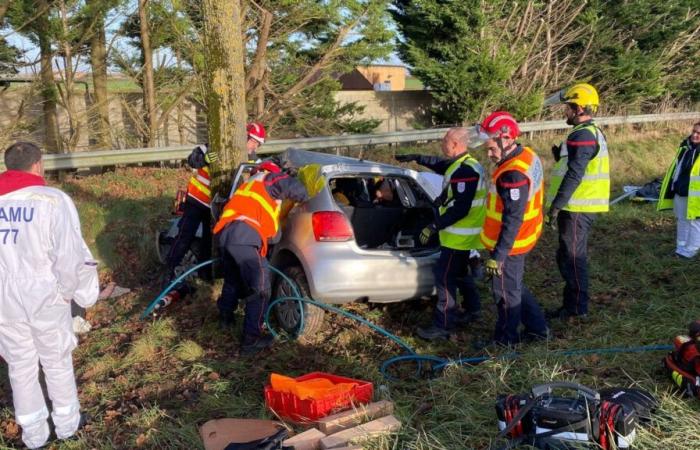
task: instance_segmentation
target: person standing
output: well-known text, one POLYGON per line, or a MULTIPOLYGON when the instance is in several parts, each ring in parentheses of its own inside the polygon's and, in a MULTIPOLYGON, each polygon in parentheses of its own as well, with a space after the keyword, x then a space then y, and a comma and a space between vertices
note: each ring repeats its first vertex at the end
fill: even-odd
POLYGON ((515 345, 523 339, 546 339, 549 334, 543 313, 537 300, 524 284, 525 258, 535 246, 542 232, 543 218, 543 166, 534 150, 515 142, 520 133, 518 123, 509 112, 497 111, 488 116, 478 127, 482 132, 489 158, 496 165, 488 192, 486 218, 481 235, 481 241, 491 254, 485 265, 486 274, 492 277, 492 290, 498 313, 493 340, 500 345, 515 345), (517 330, 521 323, 525 326, 522 335, 517 330))
POLYGON ((224 208, 221 217, 213 229, 223 256, 224 285, 218 302, 220 327, 225 329, 233 326, 234 314, 240 298, 244 302, 245 312, 241 345, 241 355, 248 355, 256 353, 270 346, 273 341, 272 336, 262 334, 264 314, 271 294, 270 278, 266 256, 267 252, 268 240, 275 236, 279 230, 281 206, 282 201, 287 199, 297 202, 306 201, 308 197, 306 188, 299 180, 282 171, 279 166, 269 160, 257 165, 256 172, 236 190, 224 208))
MULTIPOLYGON (((211 258, 212 239, 211 224, 212 215, 211 210, 211 198, 209 165, 219 158, 217 154, 208 150, 207 145, 197 145, 188 157, 188 165, 198 172, 189 179, 186 198, 183 207, 183 213, 178 225, 178 234, 167 256, 166 262, 168 270, 168 284, 177 277, 176 270, 189 250, 196 236, 198 229, 202 228, 202 241, 200 263, 211 258)), ((254 122, 247 125, 247 141, 246 145, 248 160, 252 162, 257 159, 256 151, 265 142, 266 130, 262 124, 254 122)), ((179 284, 167 294, 164 303, 168 303, 188 294, 191 290, 187 283, 183 282, 179 284)), ((208 268, 199 273, 209 274, 208 268)))
POLYGON ((426 246, 433 235, 438 232, 441 250, 439 258, 434 267, 434 276, 438 299, 433 315, 432 325, 425 328, 419 327, 417 331, 418 336, 426 340, 447 339, 458 325, 463 325, 479 316, 481 307, 478 290, 472 277, 469 272, 470 251, 484 248, 479 238, 486 213, 485 203, 486 189, 483 166, 468 152, 469 132, 466 128, 458 127, 449 129, 441 141, 442 157, 412 154, 408 155, 396 155, 395 160, 402 162, 414 161, 443 176, 443 190, 437 201, 438 205, 438 213, 434 222, 423 229, 420 236, 420 242, 426 246), (458 286, 464 296, 465 312, 459 313, 456 296, 458 286))
POLYGON ((677 219, 676 246, 674 255, 680 258, 687 259, 695 257, 700 249, 700 161, 698 157, 700 150, 700 121, 693 125, 691 133, 680 145, 675 158, 667 171, 663 181, 657 205, 659 211, 672 208, 677 219))
POLYGON ((592 120, 599 105, 598 93, 590 84, 579 83, 549 98, 544 104, 564 103, 567 124, 574 125, 565 142, 552 148, 555 163, 547 198, 547 224, 554 228, 558 228, 559 242, 556 258, 559 270, 565 282, 562 307, 548 313, 551 318, 567 319, 571 317, 586 317, 588 313, 589 292, 587 245, 589 232, 597 215, 609 211, 610 183, 609 156, 605 136, 592 120))
POLYGON ((97 265, 82 237, 78 214, 72 200, 60 190, 47 186, 43 178, 42 151, 32 143, 18 142, 5 149, 4 160, 7 171, 0 175, 0 355, 6 361, 12 390, 16 421, 22 428, 22 441, 30 449, 42 447, 49 438, 48 412, 39 378, 40 364, 52 406, 51 416, 57 437, 62 440, 73 436, 81 424, 80 408, 71 353, 78 343, 72 328, 71 299, 84 308, 94 305, 99 295, 97 265))

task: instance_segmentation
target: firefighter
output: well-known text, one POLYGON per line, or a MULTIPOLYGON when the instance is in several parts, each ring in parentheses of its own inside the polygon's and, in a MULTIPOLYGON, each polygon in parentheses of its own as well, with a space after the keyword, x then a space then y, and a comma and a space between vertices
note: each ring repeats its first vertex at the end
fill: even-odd
POLYGON ((698 156, 700 152, 700 121, 693 125, 691 134, 682 142, 674 159, 665 176, 661 189, 657 206, 658 211, 672 208, 677 219, 676 248, 674 255, 679 258, 690 259, 696 256, 700 248, 700 160, 698 156))
MULTIPOLYGON (((170 281, 176 277, 175 271, 190 248, 201 225, 202 231, 202 241, 200 261, 205 261, 211 258, 212 237, 211 230, 211 211, 210 207, 211 199, 209 165, 218 158, 217 153, 208 151, 207 145, 197 145, 188 157, 188 165, 198 172, 191 177, 188 185, 186 198, 183 208, 183 214, 179 222, 179 231, 167 257, 168 275, 170 281)), ((266 131, 262 124, 253 122, 247 125, 247 140, 246 147, 249 161, 257 160, 256 151, 265 141, 266 131)), ((183 296, 190 292, 190 287, 183 282, 170 292, 164 300, 166 304, 183 296)), ((201 272, 205 277, 210 278, 209 271, 206 269, 201 272)))
POLYGON ((485 272, 492 277, 492 290, 498 313, 493 341, 502 345, 515 345, 523 339, 528 340, 548 337, 548 330, 543 313, 536 299, 523 282, 526 256, 534 247, 542 232, 543 216, 543 169, 540 159, 533 150, 515 142, 520 133, 516 120, 508 112, 498 111, 488 116, 478 127, 483 135, 489 158, 495 165, 487 197, 486 218, 481 235, 481 241, 491 254, 485 265, 485 272), (521 322, 524 326, 523 334, 519 334, 518 328, 521 322))
POLYGON ((43 178, 42 153, 36 145, 18 141, 5 151, 4 160, 8 170, 0 176, 0 355, 7 363, 16 421, 22 428, 22 440, 29 449, 39 448, 46 444, 50 433, 47 419, 49 415, 40 381, 40 366, 51 403, 53 425, 58 439, 66 439, 74 435, 82 424, 72 356, 77 340, 72 327, 71 300, 84 308, 94 305, 99 295, 97 265, 81 235, 79 218, 72 200, 60 190, 47 186, 43 178))
POLYGON ((554 228, 558 228, 559 242, 556 258, 559 270, 565 282, 562 307, 548 313, 551 318, 567 319, 571 317, 587 318, 589 297, 588 288, 587 246, 588 235, 596 216, 609 210, 610 183, 608 150, 606 140, 602 132, 592 121, 599 104, 598 92, 590 84, 579 83, 550 97, 545 104, 564 103, 567 124, 574 125, 565 142, 551 148, 555 161, 547 198, 547 223, 554 228))
POLYGON ((483 248, 479 238, 485 215, 486 186, 483 166, 468 152, 469 132, 466 128, 451 128, 442 139, 441 146, 444 158, 440 157, 414 154, 395 156, 396 160, 403 162, 414 161, 444 176, 442 193, 438 199, 438 213, 434 222, 425 227, 420 234, 420 242, 426 246, 433 235, 438 232, 441 250, 439 259, 434 267, 434 276, 438 299, 433 315, 432 325, 425 328, 418 327, 417 336, 428 340, 449 338, 450 333, 454 331, 457 325, 464 325, 480 315, 480 303, 479 294, 469 270, 470 251, 483 248), (458 285, 465 298, 465 311, 460 314, 456 300, 456 292, 458 285))
POLYGON ((268 240, 276 235, 279 229, 281 205, 282 201, 287 199, 295 202, 307 201, 307 190, 300 181, 284 171, 276 164, 269 160, 257 165, 257 169, 248 180, 239 187, 225 206, 220 217, 213 230, 223 256, 224 284, 221 295, 217 302, 220 326, 225 329, 233 326, 234 314, 240 298, 244 305, 245 311, 240 354, 245 355, 254 354, 270 346, 273 340, 272 336, 262 334, 264 314, 269 300, 271 288, 266 256, 267 252, 268 240))

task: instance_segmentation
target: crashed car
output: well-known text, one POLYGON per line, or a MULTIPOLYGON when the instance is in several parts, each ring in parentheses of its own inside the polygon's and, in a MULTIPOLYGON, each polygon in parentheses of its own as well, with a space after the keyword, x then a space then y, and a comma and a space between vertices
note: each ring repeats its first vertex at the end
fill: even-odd
MULTIPOLYGON (((358 301, 389 303, 431 296, 434 292, 433 267, 439 255, 439 242, 435 239, 422 246, 418 238, 422 229, 434 220, 434 200, 440 193, 440 177, 386 164, 303 150, 290 149, 276 157, 286 166, 298 170, 298 178, 306 185, 310 198, 307 202, 294 206, 281 224, 279 237, 270 247, 269 256, 271 264, 280 270, 297 284, 302 294, 318 301, 337 305, 358 301)), ((277 304, 275 315, 281 327, 290 332, 296 330, 299 324, 301 311, 297 302, 290 301, 277 304)), ((318 331, 324 319, 324 310, 304 303, 304 335, 312 335, 318 331)), ((169 229, 158 235, 158 253, 163 261, 169 245, 178 233, 176 219, 169 229)), ((272 281, 272 299, 293 295, 292 289, 278 276, 272 281)), ((244 180, 255 164, 242 164, 237 170, 232 191, 244 180)), ((200 242, 196 242, 182 263, 189 267, 197 261, 200 242)))

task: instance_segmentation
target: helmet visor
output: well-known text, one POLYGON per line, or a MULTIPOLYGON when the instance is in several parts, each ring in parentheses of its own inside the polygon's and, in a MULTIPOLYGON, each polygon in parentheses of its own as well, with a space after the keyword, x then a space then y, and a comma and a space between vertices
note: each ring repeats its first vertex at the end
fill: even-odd
POLYGON ((476 124, 468 130, 468 144, 469 148, 476 148, 481 146, 486 143, 486 141, 490 139, 490 136, 480 124, 476 124))
POLYGON ((559 104, 565 103, 564 96, 565 90, 561 90, 551 95, 547 98, 545 100, 543 104, 544 107, 547 107, 559 104))

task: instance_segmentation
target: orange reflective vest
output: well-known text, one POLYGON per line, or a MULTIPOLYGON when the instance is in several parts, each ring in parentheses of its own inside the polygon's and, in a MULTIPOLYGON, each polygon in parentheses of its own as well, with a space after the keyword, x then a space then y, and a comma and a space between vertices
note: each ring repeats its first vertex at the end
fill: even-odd
POLYGON ((509 255, 516 255, 525 254, 532 250, 542 232, 543 218, 543 166, 537 154, 531 149, 524 146, 522 152, 518 155, 506 161, 496 169, 492 175, 492 181, 488 192, 486 218, 481 234, 481 241, 488 250, 493 250, 498 240, 502 226, 503 201, 498 194, 496 187, 499 176, 508 171, 517 171, 523 174, 528 178, 530 186, 527 205, 521 226, 509 255))
POLYGON ((213 230, 214 235, 218 233, 228 224, 235 221, 243 221, 258 232, 262 241, 261 255, 265 257, 267 250, 267 240, 273 237, 278 232, 281 201, 275 199, 270 196, 265 187, 265 177, 268 172, 260 172, 251 178, 237 189, 231 198, 226 204, 220 217, 213 230))
POLYGON ((197 170, 196 174, 192 176, 189 182, 186 194, 209 208, 211 201, 211 194, 210 185, 211 183, 209 169, 208 167, 204 167, 197 170))

